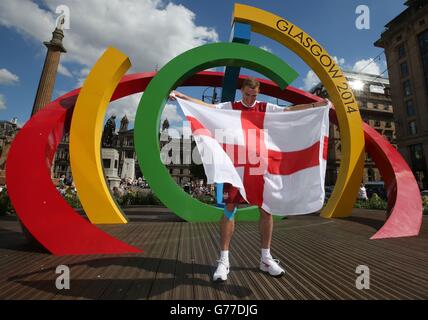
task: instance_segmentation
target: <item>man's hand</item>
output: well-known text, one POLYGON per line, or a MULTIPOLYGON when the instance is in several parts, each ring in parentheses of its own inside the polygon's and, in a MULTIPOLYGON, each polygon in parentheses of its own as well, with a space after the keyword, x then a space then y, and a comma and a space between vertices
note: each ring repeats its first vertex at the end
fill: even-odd
POLYGON ((198 99, 196 99, 192 97, 190 97, 184 94, 174 90, 170 93, 169 98, 171 100, 176 101, 176 98, 178 98, 189 101, 205 106, 212 108, 215 108, 215 105, 211 104, 208 104, 198 99))
POLYGON ((312 107, 317 107, 326 106, 328 104, 328 100, 326 99, 322 99, 324 100, 314 103, 312 103, 312 107))
POLYGON ((185 100, 189 100, 187 96, 177 91, 174 90, 170 93, 169 98, 169 99, 175 101, 177 97, 185 100))

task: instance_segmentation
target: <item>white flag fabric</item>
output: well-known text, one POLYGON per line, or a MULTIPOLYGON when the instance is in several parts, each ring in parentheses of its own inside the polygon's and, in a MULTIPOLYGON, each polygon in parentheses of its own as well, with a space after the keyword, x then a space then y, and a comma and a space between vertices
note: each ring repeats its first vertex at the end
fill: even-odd
POLYGON ((227 110, 203 106, 193 102, 176 98, 190 124, 204 167, 208 183, 229 183, 238 188, 242 196, 249 204, 259 206, 271 214, 280 216, 306 214, 316 212, 322 208, 325 196, 324 185, 328 143, 330 102, 327 106, 296 111, 282 112, 260 112, 241 110, 227 110))

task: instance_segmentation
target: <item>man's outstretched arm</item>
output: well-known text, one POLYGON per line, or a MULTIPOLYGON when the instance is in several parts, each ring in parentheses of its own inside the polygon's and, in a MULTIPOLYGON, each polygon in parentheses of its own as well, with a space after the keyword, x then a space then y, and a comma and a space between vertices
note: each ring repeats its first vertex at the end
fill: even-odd
POLYGON ((176 98, 177 97, 181 99, 193 102, 204 106, 212 108, 216 108, 217 107, 213 104, 210 104, 206 103, 203 101, 186 95, 177 91, 172 91, 172 92, 169 96, 169 97, 171 100, 175 100, 176 98))
POLYGON ((285 112, 290 111, 304 110, 306 109, 318 107, 324 106, 328 104, 328 101, 324 99, 324 100, 319 102, 306 104, 301 104, 289 107, 284 109, 285 112))

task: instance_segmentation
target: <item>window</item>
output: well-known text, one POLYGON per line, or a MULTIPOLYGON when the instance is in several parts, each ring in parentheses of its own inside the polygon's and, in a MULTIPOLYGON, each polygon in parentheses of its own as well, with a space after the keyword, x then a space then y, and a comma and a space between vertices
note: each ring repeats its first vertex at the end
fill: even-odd
POLYGON ((111 163, 111 159, 104 159, 102 160, 103 162, 103 167, 106 168, 110 168, 111 163))
POLYGON ((409 74, 408 66, 407 62, 405 62, 400 65, 401 71, 401 75, 403 78, 408 76, 409 74))
POLYGON ((428 29, 427 29, 418 36, 419 44, 421 51, 427 51, 428 49, 428 29))
POLYGON ((384 95, 385 93, 385 87, 381 85, 370 85, 369 88, 369 92, 377 94, 381 94, 384 95))
POLYGON ((418 36, 420 51, 422 60, 424 75, 426 85, 428 88, 428 29, 427 29, 418 36))
POLYGON ((368 181, 375 181, 375 173, 373 169, 372 168, 368 168, 367 173, 368 177, 368 181))
POLYGON ((407 102, 406 100, 406 108, 407 116, 412 117, 410 116, 415 116, 415 112, 413 104, 413 101, 412 100, 408 100, 407 102))
POLYGON ((409 124, 409 134, 411 135, 415 135, 417 134, 417 130, 416 121, 410 121, 409 124))
POLYGON ((380 127, 381 126, 381 122, 377 120, 376 122, 375 120, 375 125, 376 127, 380 127))
POLYGON ((405 49, 404 44, 400 44, 402 45, 399 45, 397 49, 398 51, 398 55, 399 59, 401 59, 405 57, 406 56, 406 52, 405 49))
POLYGON ((403 87, 403 91, 405 96, 410 96, 411 94, 411 85, 410 80, 406 80, 405 82, 404 80, 403 87))
POLYGON ((387 130, 384 134, 384 135, 389 142, 391 142, 393 138, 393 136, 392 132, 388 131, 387 130))
POLYGON ((118 167, 118 160, 115 160, 114 168, 117 169, 118 167))
POLYGON ((425 160, 423 146, 422 144, 417 144, 415 145, 409 145, 411 160, 413 168, 414 169, 419 170, 423 170, 425 167, 425 160))
POLYGON ((387 128, 391 128, 392 126, 391 122, 390 121, 386 121, 385 123, 385 127, 387 128))

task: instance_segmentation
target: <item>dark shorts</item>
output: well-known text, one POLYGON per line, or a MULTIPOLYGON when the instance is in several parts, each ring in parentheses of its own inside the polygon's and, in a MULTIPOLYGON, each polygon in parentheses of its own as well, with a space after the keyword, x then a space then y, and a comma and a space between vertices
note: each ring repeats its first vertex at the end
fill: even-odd
POLYGON ((228 183, 225 183, 223 189, 223 199, 224 203, 229 204, 233 203, 234 204, 239 204, 246 203, 246 201, 242 196, 240 193, 239 189, 235 187, 228 183))

